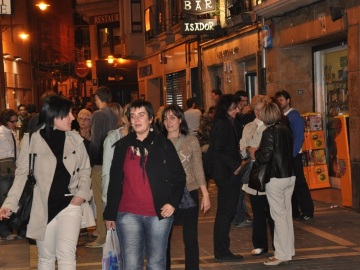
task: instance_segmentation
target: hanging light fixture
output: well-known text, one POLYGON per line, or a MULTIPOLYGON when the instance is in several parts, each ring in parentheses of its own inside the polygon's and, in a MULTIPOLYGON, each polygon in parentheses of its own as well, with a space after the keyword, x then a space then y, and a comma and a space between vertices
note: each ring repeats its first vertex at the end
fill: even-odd
POLYGON ((23 32, 18 35, 21 39, 26 40, 29 36, 30 35, 24 32, 23 32))
POLYGON ((86 63, 87 67, 91 68, 92 66, 92 61, 90 60, 86 60, 86 63))
POLYGON ((113 55, 109 55, 106 59, 107 60, 109 64, 113 64, 114 63, 114 59, 113 55))
POLYGON ((38 7, 39 7, 40 10, 46 10, 48 6, 49 8, 50 5, 43 2, 41 2, 35 5, 38 7))

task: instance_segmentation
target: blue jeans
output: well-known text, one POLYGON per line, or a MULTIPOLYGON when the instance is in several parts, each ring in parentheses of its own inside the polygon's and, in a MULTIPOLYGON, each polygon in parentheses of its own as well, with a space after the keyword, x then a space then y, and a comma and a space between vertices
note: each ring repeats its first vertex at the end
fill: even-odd
POLYGON ((122 212, 118 212, 116 224, 120 242, 123 262, 123 270, 143 270, 144 260, 144 256, 146 256, 147 263, 146 270, 166 270, 166 253, 169 234, 173 221, 174 217, 167 218, 159 220, 157 216, 145 216, 122 212))

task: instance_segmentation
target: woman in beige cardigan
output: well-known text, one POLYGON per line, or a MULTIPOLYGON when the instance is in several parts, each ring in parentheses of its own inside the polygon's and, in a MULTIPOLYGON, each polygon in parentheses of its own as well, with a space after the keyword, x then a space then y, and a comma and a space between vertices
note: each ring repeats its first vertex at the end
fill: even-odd
MULTIPOLYGON (((76 269, 76 246, 84 212, 87 202, 91 198, 90 189, 91 182, 90 177, 91 169, 89 159, 82 137, 76 132, 71 130, 71 123, 74 119, 71 112, 72 102, 55 94, 45 99, 40 116, 41 124, 38 130, 32 134, 29 144, 29 134, 25 134, 18 160, 18 165, 15 175, 14 183, 0 211, 0 219, 9 218, 12 212, 16 211, 25 183, 27 179, 30 153, 36 154, 35 167, 34 173, 36 181, 30 219, 27 229, 27 237, 36 240, 38 251, 38 269, 54 269, 56 258, 58 262, 58 269, 63 270, 76 269)), ((84 226, 91 226, 91 224, 84 224, 84 226)), ((92 226, 95 222, 91 220, 92 226)))
MULTIPOLYGON (((194 205, 185 206, 180 203, 179 210, 175 216, 175 223, 181 221, 183 228, 183 238, 185 246, 185 270, 199 270, 199 251, 197 230, 199 206, 205 213, 210 207, 210 200, 202 164, 202 154, 199 142, 196 136, 190 135, 183 111, 178 105, 168 105, 164 110, 162 116, 162 130, 165 136, 172 141, 176 149, 186 174, 186 188, 194 205), (202 194, 202 199, 199 205, 198 189, 200 189, 202 194)), ((170 242, 171 234, 170 232, 167 257, 167 269, 170 269, 170 242)))

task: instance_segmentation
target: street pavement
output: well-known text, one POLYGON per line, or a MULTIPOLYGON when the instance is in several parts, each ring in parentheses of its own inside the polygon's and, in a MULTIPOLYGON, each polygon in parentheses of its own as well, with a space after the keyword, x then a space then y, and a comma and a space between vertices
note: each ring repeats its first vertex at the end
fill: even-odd
MULTIPOLYGON (((296 255, 288 265, 272 266, 266 266, 262 263, 271 255, 271 248, 268 254, 253 257, 250 253, 253 248, 251 239, 252 227, 240 228, 231 227, 231 249, 233 253, 244 255, 244 261, 235 263, 216 263, 213 256, 213 226, 216 209, 216 201, 217 191, 214 183, 210 182, 209 189, 212 205, 211 209, 207 214, 200 213, 199 220, 200 269, 204 270, 267 269, 271 268, 280 269, 319 269, 323 270, 334 269, 360 269, 360 214, 350 209, 340 207, 331 203, 315 201, 315 219, 306 222, 294 221, 296 255)), ((37 269, 37 255, 36 246, 31 245, 25 240, 6 241, 0 240, 0 269, 16 270, 29 269, 37 269)), ((77 269, 101 269, 102 249, 90 249, 85 247, 85 243, 93 241, 89 235, 80 236, 77 254, 77 269)), ((184 246, 182 240, 182 231, 180 226, 175 226, 172 238, 172 269, 184 269, 184 246)), ((250 205, 247 199, 247 204, 250 210, 250 205)))

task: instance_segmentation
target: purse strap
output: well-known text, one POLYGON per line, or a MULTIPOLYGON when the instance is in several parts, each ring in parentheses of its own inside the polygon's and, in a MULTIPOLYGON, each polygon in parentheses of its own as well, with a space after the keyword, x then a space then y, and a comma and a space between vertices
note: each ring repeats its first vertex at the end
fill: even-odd
MULTIPOLYGON (((35 159, 37 155, 36 153, 29 153, 29 173, 27 174, 33 175, 34 171, 35 159)), ((31 144, 31 138, 33 133, 31 130, 29 133, 29 149, 31 144)), ((31 150, 30 152, 32 152, 31 150)))

